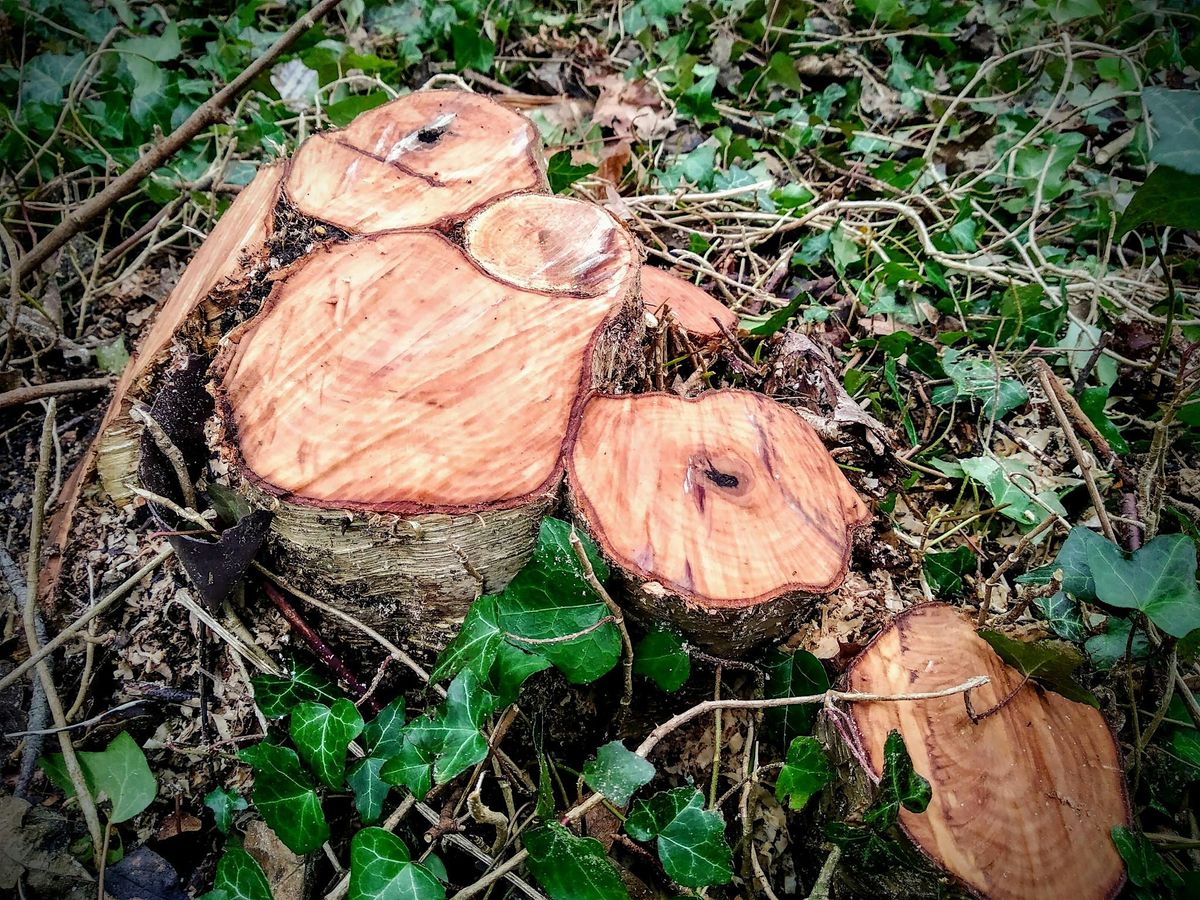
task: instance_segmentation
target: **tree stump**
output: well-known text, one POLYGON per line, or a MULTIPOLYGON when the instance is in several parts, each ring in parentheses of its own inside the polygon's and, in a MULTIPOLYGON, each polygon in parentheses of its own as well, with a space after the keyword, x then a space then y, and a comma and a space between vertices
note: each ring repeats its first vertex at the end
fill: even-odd
POLYGON ((136 469, 142 427, 129 416, 134 400, 144 395, 150 382, 165 365, 175 337, 199 305, 218 287, 233 295, 244 290, 256 271, 264 270, 267 263, 264 248, 274 228, 272 212, 276 208, 284 167, 280 164, 265 166, 236 198, 192 259, 125 367, 103 419, 95 446, 97 473, 106 492, 115 502, 124 503, 133 497, 129 484, 136 469))
POLYGON ((432 90, 416 92, 357 116, 345 129, 317 134, 307 139, 292 159, 285 189, 299 214, 325 222, 353 234, 384 230, 430 226, 449 218, 463 218, 487 202, 513 193, 549 191, 540 140, 533 122, 483 96, 464 91, 432 90))
POLYGON ((689 282, 667 272, 650 266, 644 266, 642 270, 641 290, 646 309, 658 318, 669 313, 681 329, 691 335, 703 338, 720 337, 724 331, 736 332, 739 322, 738 315, 709 294, 689 282))
POLYGON ((419 230, 378 233, 316 249, 276 283, 259 314, 229 335, 214 364, 214 389, 222 427, 215 446, 255 503, 273 508, 277 564, 361 607, 361 618, 423 650, 444 647, 476 595, 501 589, 530 557, 539 521, 558 495, 564 447, 573 436, 586 392, 615 385, 636 350, 642 315, 637 289, 639 261, 632 237, 607 212, 589 203, 535 194, 517 194, 482 208, 460 228, 461 246, 439 231, 419 230))
POLYGON ((835 590, 846 575, 854 531, 870 519, 867 510, 811 428, 792 410, 758 393, 720 389, 691 400, 665 394, 593 397, 584 410, 578 437, 569 456, 568 476, 574 510, 618 572, 624 574, 630 600, 644 620, 675 624, 694 640, 724 655, 735 655, 771 637, 778 639, 803 611, 805 598, 835 590))
POLYGON ((903 735, 915 769, 932 784, 932 801, 924 814, 900 810, 900 826, 928 858, 976 895, 999 900, 1040 897, 1112 898, 1124 882, 1124 867, 1109 835, 1112 826, 1129 824, 1129 811, 1118 748, 1100 712, 1043 689, 1003 663, 957 608, 941 604, 925 604, 906 611, 877 637, 846 672, 848 690, 887 694, 934 691, 955 686, 976 675, 988 675, 991 683, 970 693, 977 721, 971 719, 962 696, 915 702, 854 703, 851 713, 875 776, 882 772, 884 743, 889 732, 896 729, 903 735))

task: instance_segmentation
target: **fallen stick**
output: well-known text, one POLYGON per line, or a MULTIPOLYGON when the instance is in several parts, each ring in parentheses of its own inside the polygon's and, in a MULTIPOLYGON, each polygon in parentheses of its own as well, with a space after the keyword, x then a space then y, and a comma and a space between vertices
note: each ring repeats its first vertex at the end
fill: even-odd
POLYGON ((50 397, 105 389, 113 384, 111 377, 101 377, 53 382, 12 389, 0 394, 0 410, 50 397))
POLYGON ((218 121, 225 107, 238 96, 309 28, 339 5, 342 0, 322 0, 311 10, 302 16, 264 53, 231 82, 198 107, 183 123, 102 190, 72 211, 47 235, 18 260, 15 267, 15 277, 18 282, 39 266, 91 221, 130 192, 148 175, 185 146, 206 127, 218 121))

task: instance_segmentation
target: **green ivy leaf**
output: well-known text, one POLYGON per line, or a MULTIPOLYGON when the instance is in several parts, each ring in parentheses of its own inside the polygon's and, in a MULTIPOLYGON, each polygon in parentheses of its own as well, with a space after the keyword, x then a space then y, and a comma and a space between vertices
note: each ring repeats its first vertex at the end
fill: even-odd
POLYGON ((1088 563, 1094 580, 1097 600, 1111 607, 1139 610, 1165 632, 1180 639, 1200 626, 1200 594, 1196 582, 1196 548, 1194 542, 1184 534, 1158 535, 1127 558, 1117 546, 1108 541, 1091 544, 1088 549, 1088 563))
POLYGON ((864 822, 878 831, 889 828, 897 822, 901 807, 913 813, 923 813, 933 796, 929 782, 915 771, 903 739, 899 731, 894 730, 889 733, 884 745, 884 766, 877 796, 873 805, 864 815, 864 822))
POLYGON ((1110 669, 1124 660, 1128 649, 1133 660, 1146 659, 1150 653, 1150 643, 1147 635, 1140 629, 1134 634, 1131 646, 1129 634, 1134 624, 1127 619, 1111 616, 1105 620, 1103 632, 1088 638, 1084 645, 1084 649, 1094 668, 1102 671, 1110 669))
POLYGON ((1056 571, 1061 569, 1063 590, 1080 601, 1092 601, 1096 599, 1095 585, 1088 560, 1089 548, 1107 544, 1107 539, 1083 526, 1076 526, 1070 531, 1051 568, 1056 571))
POLYGON ((591 788, 603 794, 619 806, 624 806, 638 789, 651 781, 655 774, 655 767, 649 761, 627 749, 618 739, 598 748, 596 757, 585 763, 583 770, 584 779, 591 788))
MULTIPOLYGON (((127 732, 120 732, 103 751, 82 751, 77 754, 87 784, 93 795, 101 795, 112 804, 111 820, 114 824, 124 822, 145 810, 157 795, 157 783, 142 750, 127 732)), ((55 784, 69 797, 75 796, 73 785, 66 771, 62 754, 49 754, 41 760, 42 768, 55 784)))
MULTIPOLYGON (((608 615, 608 609, 586 581, 569 541, 572 525, 556 519, 547 518, 542 521, 533 558, 497 598, 500 628, 515 638, 514 642, 520 647, 520 637, 539 639, 562 637, 582 631, 608 615)), ((621 638, 615 626, 609 623, 591 632, 569 641, 523 647, 547 658, 573 683, 588 683, 599 678, 615 666, 621 655, 621 638)), ((579 534, 597 578, 602 582, 608 577, 608 570, 594 545, 585 535, 579 534)))
POLYGON ((776 780, 775 796, 781 803, 786 802, 792 810, 802 810, 810 798, 822 790, 832 779, 833 773, 825 752, 818 739, 807 736, 799 736, 792 741, 787 754, 786 761, 776 780))
POLYGON ((288 848, 298 854, 307 853, 320 847, 329 837, 330 831, 316 790, 293 750, 266 742, 242 749, 237 756, 254 768, 255 780, 252 796, 253 803, 268 825, 288 848))
POLYGON ((552 663, 543 656, 528 652, 504 640, 499 646, 488 679, 487 687, 497 698, 497 709, 516 702, 522 685, 532 675, 551 667, 552 663))
POLYGON ((1157 886, 1162 886, 1172 890, 1182 886, 1182 879, 1168 867, 1156 850, 1143 834, 1135 832, 1124 826, 1114 826, 1111 831, 1112 839, 1122 859, 1125 863, 1129 879, 1135 886, 1148 889, 1157 886))
POLYGON ((1120 455, 1128 454, 1130 447, 1106 413, 1106 407, 1111 389, 1110 386, 1096 386, 1083 389, 1079 397, 1079 406, 1114 452, 1120 455))
POLYGON ((659 858, 668 876, 682 886, 695 887, 728 883, 732 878, 732 852, 724 837, 725 821, 718 811, 704 809, 704 798, 700 791, 689 788, 677 788, 654 796, 647 801, 636 801, 625 824, 629 834, 637 840, 656 838, 659 858))
POLYGON ((1174 730, 1170 738, 1170 748, 1173 755, 1183 762, 1185 775, 1191 782, 1200 781, 1200 732, 1193 728, 1180 728, 1174 730))
POLYGON ((963 576, 975 573, 977 566, 977 555, 968 547, 964 545, 947 552, 933 552, 925 554, 923 565, 926 578, 931 588, 938 597, 950 597, 960 595, 963 590, 963 576))
POLYGON ((434 756, 434 778, 439 783, 444 783, 485 758, 488 751, 488 744, 480 729, 483 719, 495 706, 495 697, 483 688, 478 679, 470 669, 464 669, 451 683, 446 697, 432 716, 424 716, 407 725, 403 731, 408 742, 434 756))
POLYGON ((1026 530, 1030 530, 1051 515, 1050 509, 1060 514, 1066 514, 1057 496, 1049 490, 1032 495, 1024 487, 1029 484, 1029 471, 1027 466, 1014 459, 998 459, 988 456, 959 459, 960 465, 966 475, 985 488, 1002 515, 1021 524, 1026 530))
POLYGON ((61 107, 65 93, 84 64, 85 58, 83 53, 61 54, 45 53, 37 56, 27 62, 21 70, 20 98, 23 103, 38 103, 57 108, 61 107))
POLYGON ((1007 346, 1012 341, 1022 348, 1034 343, 1042 346, 1055 346, 1057 334, 1065 319, 1066 305, 1058 302, 1049 308, 1045 306, 1046 294, 1040 285, 1033 284, 1024 286, 1010 285, 1002 294, 999 306, 1001 320, 996 339, 1007 346))
POLYGON ((497 650, 505 638, 498 624, 498 615, 495 597, 487 596, 478 599, 471 605, 458 633, 438 657, 437 665, 430 674, 430 680, 436 682, 446 678, 452 678, 465 668, 470 668, 479 679, 485 679, 493 664, 497 650))
POLYGON ((366 724, 363 730, 363 739, 369 753, 374 756, 387 759, 399 753, 403 743, 403 735, 402 731, 406 721, 405 697, 398 697, 390 703, 370 722, 366 724))
POLYGON ((712 93, 716 86, 719 71, 716 66, 704 64, 696 64, 692 70, 697 77, 694 83, 677 98, 676 109, 681 116, 692 119, 699 124, 718 124, 722 118, 713 105, 712 93))
POLYGON ((995 631, 982 630, 978 633, 997 653, 1008 664, 1024 675, 1033 679, 1071 700, 1099 708, 1098 700, 1075 680, 1074 674, 1083 662, 1083 655, 1072 645, 1059 641, 1050 640, 1033 642, 1015 640, 995 631))
POLYGON ((443 900, 446 896, 444 887, 428 867, 413 861, 404 842, 384 828, 368 827, 360 830, 352 839, 351 846, 348 900, 443 900))
POLYGON ((1200 204, 1196 204, 1196 197, 1200 195, 1200 175, 1186 173, 1165 165, 1159 165, 1152 171, 1127 205, 1118 222, 1115 237, 1119 239, 1132 230, 1146 223, 1200 232, 1200 204))
POLYGON ((281 677, 270 675, 259 675, 251 679, 255 701, 263 715, 268 718, 280 718, 290 713, 293 707, 302 702, 315 701, 330 704, 344 697, 336 686, 307 663, 295 663, 290 677, 281 677))
POLYGON ((1151 161, 1191 175, 1200 175, 1200 90, 1172 90, 1160 87, 1150 87, 1143 90, 1142 97, 1151 116, 1151 123, 1159 136, 1150 153, 1151 161))
POLYGON ((523 839, 525 849, 529 852, 528 864, 531 871, 553 900, 617 900, 628 897, 627 891, 616 869, 605 853, 603 845, 597 839, 578 837, 557 823, 551 822, 526 832, 523 839))
POLYGON ((1002 379, 993 365, 982 358, 966 355, 966 352, 949 346, 942 352, 941 361, 946 374, 952 381, 951 385, 940 386, 933 391, 930 401, 939 405, 952 402, 962 397, 977 399, 982 402, 982 414, 988 418, 1001 418, 1007 413, 1026 403, 1029 398, 1025 386, 1015 379, 1002 379))
POLYGON ((209 484, 204 491, 210 504, 223 522, 228 525, 234 525, 250 514, 252 510, 249 504, 241 494, 225 485, 218 482, 209 484))
POLYGON ((364 724, 361 715, 352 702, 344 699, 335 702, 332 707, 316 702, 303 702, 292 709, 290 724, 290 733, 293 742, 302 759, 324 784, 337 791, 344 785, 346 753, 350 743, 363 732, 364 724))
POLYGON ((360 114, 388 102, 389 96, 386 92, 376 91, 366 94, 349 96, 344 99, 324 107, 325 114, 334 125, 339 128, 347 126, 360 114))
MULTIPOLYGON (((820 660, 807 651, 799 650, 790 653, 774 650, 767 655, 764 667, 767 673, 765 696, 770 699, 818 694, 827 691, 830 687, 828 676, 820 660)), ((764 724, 769 730, 778 735, 785 744, 789 744, 797 736, 811 734, 819 708, 817 704, 798 705, 770 708, 764 711, 764 724)))
POLYGON ((665 628, 655 627, 650 630, 635 647, 633 672, 650 678, 662 691, 675 692, 689 679, 691 669, 690 660, 682 639, 678 634, 665 628))
POLYGON ((1077 643, 1084 639, 1086 632, 1079 606, 1065 591, 1057 591, 1053 595, 1034 598, 1034 605, 1046 620, 1052 630, 1058 637, 1077 643))
POLYGON ((214 892, 220 892, 229 900, 272 900, 272 892, 268 881, 259 863, 243 848, 228 845, 217 865, 213 886, 214 892))
POLYGON ((451 31, 453 46, 453 55, 457 71, 472 70, 485 75, 493 69, 496 46, 477 23, 471 22, 465 24, 452 26, 451 31))
POLYGON ((364 824, 371 824, 377 821, 381 815, 384 801, 390 789, 390 785, 380 777, 380 772, 386 763, 385 758, 369 757, 356 762, 345 778, 354 794, 356 808, 364 824))
POLYGON ((417 799, 423 799, 432 787, 432 766, 436 753, 406 740, 397 754, 386 762, 380 771, 380 778, 388 784, 401 785, 409 789, 417 799))
POLYGON ((134 54, 155 62, 169 62, 179 58, 181 51, 181 44, 177 24, 168 22, 161 36, 137 36, 113 42, 113 48, 121 52, 134 54))
POLYGON ((552 155, 547 163, 547 175, 552 192, 556 194, 564 193, 570 186, 585 177, 597 171, 599 167, 589 164, 572 164, 572 153, 568 150, 563 150, 552 155))
POLYGON ((221 787, 217 787, 204 797, 204 803, 213 813, 218 830, 223 834, 228 834, 231 827, 235 813, 245 810, 247 806, 246 800, 238 793, 221 787))

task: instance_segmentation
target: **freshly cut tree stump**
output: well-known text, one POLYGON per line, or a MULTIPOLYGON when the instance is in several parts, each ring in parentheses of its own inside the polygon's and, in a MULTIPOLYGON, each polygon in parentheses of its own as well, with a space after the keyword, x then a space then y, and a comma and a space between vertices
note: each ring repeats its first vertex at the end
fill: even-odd
POLYGON ((539 137, 533 122, 483 96, 461 91, 419 91, 360 115, 345 129, 310 136, 293 158, 284 189, 299 213, 334 225, 350 233, 430 226, 449 218, 460 219, 487 202, 515 192, 548 190, 539 137))
POLYGON ((667 272, 650 266, 644 266, 642 270, 641 290, 646 309, 657 317, 662 316, 668 310, 683 331, 695 336, 705 338, 722 336, 723 329, 735 333, 739 323, 738 315, 709 294, 689 282, 667 272))
POLYGON ((917 772, 931 781, 932 801, 924 814, 900 810, 900 825, 923 853, 977 895, 998 900, 1065 897, 1102 900, 1115 896, 1124 881, 1124 866, 1109 836, 1112 826, 1129 824, 1129 812, 1118 749, 1105 721, 1097 710, 1042 689, 1003 662, 957 608, 931 603, 906 610, 848 668, 847 683, 849 690, 887 694, 935 691, 955 686, 976 675, 988 675, 991 683, 970 694, 976 717, 1000 705, 996 711, 971 722, 962 695, 921 702, 854 703, 852 714, 875 775, 882 772, 884 744, 889 731, 900 730, 917 772))
POLYGON ((230 206, 190 262, 123 371, 101 426, 97 443, 97 471, 106 492, 119 504, 131 498, 130 481, 135 471, 142 426, 130 418, 129 411, 142 380, 155 374, 165 363, 175 335, 195 309, 220 284, 232 293, 243 287, 252 270, 265 264, 263 249, 271 231, 284 168, 280 163, 263 167, 230 206))
POLYGON ((475 595, 501 589, 530 557, 538 526, 561 484, 564 447, 573 435, 586 391, 613 386, 637 351, 642 315, 637 289, 639 261, 632 237, 607 212, 589 203, 534 194, 518 194, 484 208, 464 224, 462 247, 434 230, 381 233, 318 249, 276 284, 259 315, 231 333, 214 365, 214 391, 225 430, 218 447, 253 498, 274 509, 279 563, 340 596, 364 599, 363 618, 419 648, 438 649, 448 641, 475 595))
POLYGON ((725 655, 734 655, 761 641, 782 636, 804 607, 803 598, 837 589, 846 574, 854 530, 869 521, 869 512, 812 430, 794 411, 762 395, 738 390, 719 390, 691 399, 665 394, 593 397, 587 406, 567 467, 572 500, 577 514, 616 569, 628 577, 630 598, 644 619, 677 624, 694 640, 725 655))

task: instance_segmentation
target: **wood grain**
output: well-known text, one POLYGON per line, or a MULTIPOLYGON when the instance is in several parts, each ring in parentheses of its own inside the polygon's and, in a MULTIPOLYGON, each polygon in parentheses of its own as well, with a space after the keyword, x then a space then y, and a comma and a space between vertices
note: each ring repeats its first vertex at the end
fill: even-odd
POLYGON ((598 396, 589 401, 568 467, 574 499, 594 536, 621 567, 706 609, 751 607, 792 592, 821 593, 835 588, 846 574, 853 529, 867 520, 867 510, 810 427, 793 411, 764 396, 737 390, 720 390, 689 400, 672 395, 598 396))
MULTIPOLYGON (((916 771, 931 781, 932 802, 924 815, 901 811, 901 825, 921 850, 978 895, 999 900, 1071 897, 1087 900, 1116 896, 1124 880, 1124 868, 1109 836, 1112 826, 1128 824, 1129 815, 1119 753, 1106 722, 1098 711, 1026 682, 1011 701, 992 715, 972 724, 960 695, 930 702, 854 703, 853 716, 875 773, 881 773, 885 738, 895 728, 903 735, 916 771)), ((929 691, 950 687, 976 675, 988 675, 992 683, 971 693, 975 712, 988 711, 1022 684, 1024 677, 1003 662, 956 607, 929 603, 902 613, 854 662, 846 675, 849 690, 889 694, 929 691)))
POLYGON ((514 192, 547 190, 540 142, 536 129, 528 119, 481 95, 460 91, 417 91, 362 114, 343 130, 312 135, 296 153, 286 185, 287 194, 301 213, 354 233, 429 226, 449 217, 464 218, 467 213, 489 201, 514 192))
POLYGON ((474 511, 515 506, 555 488, 579 393, 589 382, 591 350, 601 326, 635 298, 637 259, 630 237, 616 221, 590 204, 523 194, 503 203, 512 221, 521 221, 522 206, 532 204, 558 226, 551 232, 509 228, 501 245, 492 240, 492 230, 469 227, 464 249, 436 232, 387 233, 317 251, 274 289, 262 313, 232 336, 218 361, 219 391, 248 476, 267 492, 320 507, 402 513, 474 511), (546 290, 525 289, 487 273, 490 269, 518 279, 521 260, 541 260, 550 244, 558 263, 530 280, 546 290), (577 222, 604 250, 599 256, 586 240, 560 246, 557 235, 575 233, 577 222), (589 297, 567 290, 586 282, 589 297), (584 277, 598 266, 604 279, 584 277))

